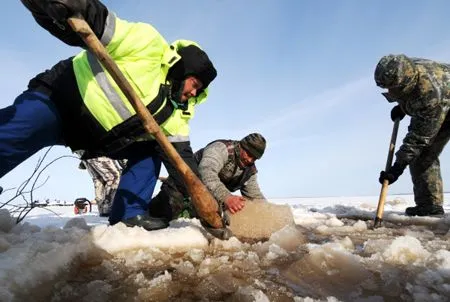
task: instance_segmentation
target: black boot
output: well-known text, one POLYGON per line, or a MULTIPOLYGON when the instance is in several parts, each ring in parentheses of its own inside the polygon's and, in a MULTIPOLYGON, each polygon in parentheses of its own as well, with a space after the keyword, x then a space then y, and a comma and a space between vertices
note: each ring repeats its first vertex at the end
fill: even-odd
POLYGON ((142 214, 122 221, 123 223, 129 227, 139 226, 149 231, 161 229, 166 228, 169 226, 167 219, 156 217, 152 217, 147 214, 142 214))
POLYGON ((170 198, 164 190, 161 190, 156 196, 152 198, 151 202, 149 204, 148 212, 150 217, 156 217, 165 219, 169 221, 172 219, 172 210, 169 201, 170 198))
POLYGON ((405 213, 408 216, 439 216, 444 215, 444 210, 442 206, 436 205, 418 205, 414 207, 410 207, 406 208, 405 213))

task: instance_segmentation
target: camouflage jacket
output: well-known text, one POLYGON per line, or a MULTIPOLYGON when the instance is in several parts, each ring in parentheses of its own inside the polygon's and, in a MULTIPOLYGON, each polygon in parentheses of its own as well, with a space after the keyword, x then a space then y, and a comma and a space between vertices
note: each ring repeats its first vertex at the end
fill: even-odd
MULTIPOLYGON (((243 197, 251 199, 265 199, 259 187, 257 180, 256 168, 253 168, 249 177, 245 177, 244 173, 250 169, 243 169, 238 166, 238 154, 232 157, 229 156, 229 151, 226 144, 221 141, 217 141, 208 145, 203 149, 196 152, 196 159, 201 154, 199 161, 199 170, 202 181, 220 204, 225 202, 226 197, 230 195, 232 191, 239 189, 243 197), (247 181, 240 183, 244 176, 247 181)), ((233 144, 234 148, 237 148, 237 144, 233 144)))
POLYGON ((404 166, 406 166, 417 158, 425 147, 431 145, 435 137, 443 125, 450 108, 450 65, 439 63, 433 61, 417 58, 411 58, 415 65, 418 75, 417 84, 411 92, 407 93, 397 93, 389 91, 385 98, 397 101, 405 113, 412 117, 408 128, 408 132, 404 139, 402 144, 396 154, 396 162, 404 166))

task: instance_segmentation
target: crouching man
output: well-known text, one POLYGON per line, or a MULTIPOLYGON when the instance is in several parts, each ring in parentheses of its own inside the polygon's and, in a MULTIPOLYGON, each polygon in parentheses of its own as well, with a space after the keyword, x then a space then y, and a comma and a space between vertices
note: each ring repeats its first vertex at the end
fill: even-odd
MULTIPOLYGON (((228 210, 233 214, 243 209, 247 200, 257 199, 260 200, 266 200, 260 189, 257 179, 257 169, 255 163, 256 160, 261 158, 265 150, 266 142, 265 138, 259 133, 252 133, 240 140, 215 140, 195 153, 195 158, 197 162, 201 180, 219 203, 222 210, 228 210), (240 189, 241 196, 232 194, 232 193, 240 189)), ((170 176, 164 180, 159 193, 152 200, 149 207, 150 215, 158 217, 163 217, 169 220, 177 218, 181 215, 186 216, 195 217, 196 215, 193 207, 188 196, 181 193, 170 176)))

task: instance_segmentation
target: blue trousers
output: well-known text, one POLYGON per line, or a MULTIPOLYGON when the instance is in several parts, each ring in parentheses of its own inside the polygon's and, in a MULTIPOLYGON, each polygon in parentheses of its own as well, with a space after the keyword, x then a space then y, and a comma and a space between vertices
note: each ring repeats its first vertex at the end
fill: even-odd
POLYGON ((128 156, 128 161, 127 166, 122 172, 118 188, 114 198, 109 221, 112 225, 123 220, 147 213, 149 204, 160 172, 161 164, 161 159, 157 156, 153 155, 147 156, 137 156, 131 152, 128 156))
MULTIPOLYGON (((13 104, 0 110, 0 178, 41 149, 53 145, 64 145, 63 139, 61 118, 52 101, 45 95, 37 92, 27 91, 18 96, 13 104)), ((161 166, 161 158, 154 152, 155 142, 145 144, 137 144, 123 151, 122 157, 128 159, 127 168, 123 171, 115 197, 109 223, 114 224, 122 220, 146 213, 158 178, 161 166)))
POLYGON ((6 174, 35 153, 45 147, 55 145, 62 145, 61 120, 54 104, 50 101, 46 95, 35 92, 25 92, 18 96, 12 105, 0 110, 0 178, 6 174))

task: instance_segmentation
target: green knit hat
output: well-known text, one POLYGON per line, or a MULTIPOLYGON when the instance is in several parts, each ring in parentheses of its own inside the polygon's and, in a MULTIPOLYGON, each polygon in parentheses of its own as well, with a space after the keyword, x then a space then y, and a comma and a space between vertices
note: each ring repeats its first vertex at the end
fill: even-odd
POLYGON ((261 134, 257 133, 252 133, 243 138, 240 142, 241 147, 247 151, 250 155, 257 159, 260 159, 264 153, 266 146, 266 141, 265 139, 261 134))

